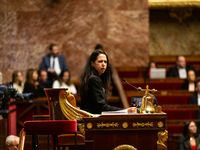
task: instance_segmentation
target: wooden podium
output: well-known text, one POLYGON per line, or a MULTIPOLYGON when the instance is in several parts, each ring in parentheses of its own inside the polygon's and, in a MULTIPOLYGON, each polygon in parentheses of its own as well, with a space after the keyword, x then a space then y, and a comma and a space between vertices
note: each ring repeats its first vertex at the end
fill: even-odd
POLYGON ((158 137, 157 135, 159 131, 164 131, 165 129, 165 124, 166 114, 164 113, 159 113, 157 114, 139 114, 117 115, 101 115, 100 117, 94 118, 89 118, 89 117, 82 119, 84 120, 85 136, 85 149, 92 150, 113 150, 120 145, 124 145, 124 144, 132 146, 138 150, 157 150, 157 141, 158 137))

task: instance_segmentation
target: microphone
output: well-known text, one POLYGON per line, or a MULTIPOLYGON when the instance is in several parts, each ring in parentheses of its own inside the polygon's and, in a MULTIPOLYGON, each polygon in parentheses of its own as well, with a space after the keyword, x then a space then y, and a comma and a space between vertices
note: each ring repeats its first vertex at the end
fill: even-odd
POLYGON ((138 87, 138 88, 134 86, 129 83, 123 78, 122 80, 129 85, 137 90, 142 92, 145 93, 144 91, 141 91, 141 87, 138 87))
MULTIPOLYGON (((142 87, 138 87, 138 88, 134 86, 129 83, 123 78, 122 80, 129 85, 139 91, 145 94, 144 90, 143 92, 141 88, 142 87)), ((158 106, 158 104, 157 100, 155 96, 149 93, 151 97, 152 95, 153 98, 156 102, 156 106, 158 106)))

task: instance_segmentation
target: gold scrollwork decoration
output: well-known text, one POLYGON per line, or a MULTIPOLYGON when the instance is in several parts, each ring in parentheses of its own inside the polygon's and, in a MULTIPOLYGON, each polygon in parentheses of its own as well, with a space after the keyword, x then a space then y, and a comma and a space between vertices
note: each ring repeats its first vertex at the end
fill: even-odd
POLYGON ((123 121, 122 126, 124 129, 128 127, 128 123, 126 122, 124 122, 123 121))
POLYGON ((92 123, 87 123, 87 128, 90 129, 93 127, 92 123))
POLYGON ((136 148, 131 145, 128 145, 125 144, 117 146, 114 150, 138 150, 136 148))
POLYGON ((162 148, 167 148, 167 146, 165 144, 166 140, 167 142, 168 136, 168 132, 169 131, 166 130, 158 132, 158 139, 157 144, 157 148, 164 149, 162 148))
POLYGON ((97 128, 101 128, 105 127, 109 128, 107 127, 114 127, 112 128, 117 127, 118 127, 119 124, 117 123, 111 122, 113 123, 106 123, 100 122, 102 123, 97 123, 97 128))
POLYGON ((153 122, 149 123, 150 122, 144 123, 140 123, 136 122, 138 123, 133 123, 133 127, 145 127, 145 126, 149 127, 153 127, 154 123, 153 125, 153 122))

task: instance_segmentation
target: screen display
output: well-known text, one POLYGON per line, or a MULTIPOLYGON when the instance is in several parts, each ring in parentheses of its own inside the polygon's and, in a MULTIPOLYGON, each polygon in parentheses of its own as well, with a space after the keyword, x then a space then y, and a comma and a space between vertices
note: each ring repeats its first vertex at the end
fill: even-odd
POLYGON ((131 107, 135 107, 140 108, 142 103, 142 96, 132 96, 131 99, 131 107))

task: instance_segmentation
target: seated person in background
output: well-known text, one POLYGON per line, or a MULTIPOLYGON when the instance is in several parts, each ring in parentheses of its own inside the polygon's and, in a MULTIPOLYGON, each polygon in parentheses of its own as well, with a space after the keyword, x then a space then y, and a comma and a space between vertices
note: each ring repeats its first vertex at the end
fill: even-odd
POLYGON ((190 121, 186 123, 183 129, 183 134, 180 138, 179 143, 179 150, 197 150, 197 149, 199 150, 200 148, 200 137, 197 133, 197 127, 195 122, 194 121, 190 121))
POLYGON ((42 69, 39 69, 38 72, 38 80, 40 87, 41 91, 40 92, 40 97, 46 97, 46 95, 44 89, 45 88, 51 88, 51 84, 48 80, 47 77, 48 79, 47 75, 47 71, 42 69))
POLYGON ((57 79, 61 72, 61 70, 68 70, 68 67, 64 56, 63 55, 59 55, 59 49, 58 45, 54 44, 51 44, 49 47, 50 53, 47 55, 43 57, 42 63, 40 67, 42 69, 46 70, 48 73, 48 80, 52 82, 51 83, 52 85, 53 81, 57 79))
POLYGON ((193 66, 187 65, 186 64, 185 57, 181 55, 179 56, 177 56, 176 62, 176 66, 169 68, 168 77, 172 77, 186 79, 187 77, 187 72, 190 70, 194 70, 194 71, 197 77, 198 75, 198 74, 194 68, 193 66))
MULTIPOLYGON (((81 109, 94 114, 101 114, 103 110, 104 111, 111 111, 122 110, 123 108, 114 107, 109 105, 106 96, 108 94, 110 81, 110 71, 109 66, 110 68, 108 57, 106 53, 100 50, 95 50, 91 55, 88 60, 86 66, 84 73, 81 78, 80 89, 81 104, 80 107, 81 109)), ((128 108, 127 111, 132 113, 136 112, 137 108, 135 107, 133 108, 128 108)))
POLYGON ((58 80, 56 80, 53 82, 53 86, 51 87, 56 88, 68 88, 68 89, 70 92, 71 93, 75 95, 77 94, 77 91, 75 86, 71 81, 71 75, 69 71, 67 70, 62 70, 60 75, 59 76, 58 80))
POLYGON ((194 70, 189 70, 187 74, 187 79, 185 79, 185 82, 181 84, 181 88, 179 89, 184 90, 188 90, 190 92, 194 92, 195 90, 195 84, 196 76, 194 70))
POLYGON ((191 96, 189 102, 189 104, 196 105, 200 105, 200 80, 198 80, 195 85, 196 88, 194 89, 196 90, 194 95, 191 96))
POLYGON ((102 45, 101 44, 97 44, 94 49, 96 50, 100 50, 104 51, 104 49, 102 45))
POLYGON ((156 62, 152 61, 150 61, 148 66, 147 71, 144 76, 144 78, 149 78, 150 76, 150 69, 156 69, 157 67, 157 66, 156 62))
POLYGON ((6 139, 6 143, 5 141, 6 146, 6 150, 18 150, 19 142, 20 138, 17 136, 13 135, 9 135, 6 139))
POLYGON ((40 97, 40 88, 38 80, 37 82, 38 78, 38 74, 36 69, 29 69, 27 72, 26 76, 26 80, 23 93, 33 93, 34 97, 35 98, 40 97))
POLYGON ((24 79, 23 75, 21 71, 14 71, 12 75, 12 84, 13 88, 17 89, 18 91, 18 93, 22 94, 22 93, 24 89, 24 79))

